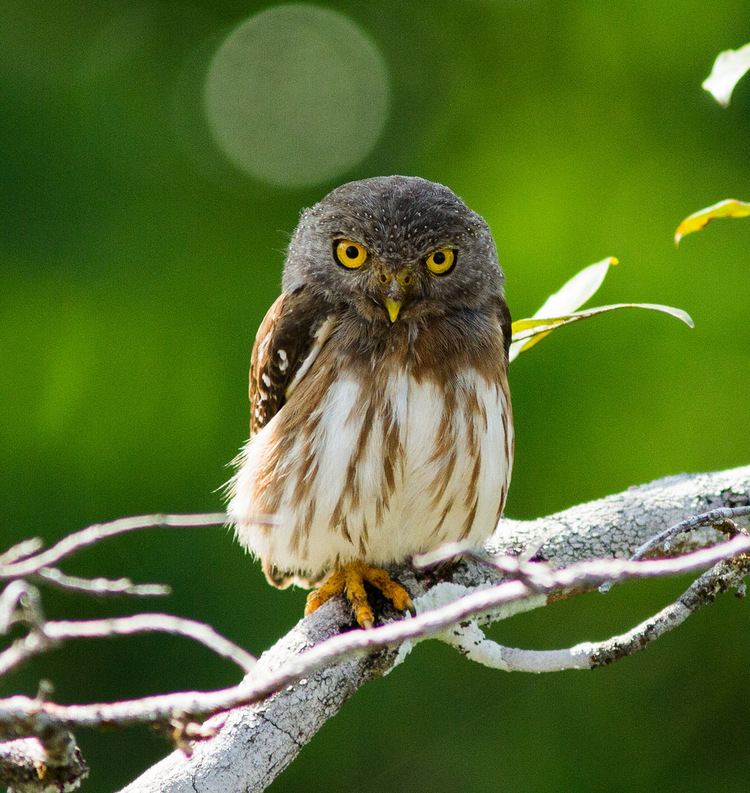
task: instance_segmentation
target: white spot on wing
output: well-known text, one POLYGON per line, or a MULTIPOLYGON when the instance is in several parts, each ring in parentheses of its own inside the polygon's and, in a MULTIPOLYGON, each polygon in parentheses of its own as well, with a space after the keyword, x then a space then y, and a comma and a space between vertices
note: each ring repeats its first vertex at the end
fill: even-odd
POLYGON ((269 332, 265 334, 261 340, 258 348, 257 359, 258 361, 262 361, 265 356, 267 350, 271 340, 273 334, 269 332))
POLYGON ((330 336, 335 324, 335 320, 332 316, 328 316, 315 334, 314 341, 310 351, 297 371, 292 381, 286 390, 285 397, 289 399, 297 385, 309 370, 319 353, 325 343, 330 336))

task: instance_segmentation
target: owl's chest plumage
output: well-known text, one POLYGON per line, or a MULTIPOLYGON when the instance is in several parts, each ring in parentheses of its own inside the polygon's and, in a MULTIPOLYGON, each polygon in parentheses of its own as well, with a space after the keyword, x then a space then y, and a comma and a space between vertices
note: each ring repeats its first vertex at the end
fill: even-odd
POLYGON ((382 566, 453 540, 484 541, 494 529, 504 504, 512 467, 513 437, 510 401, 506 382, 502 334, 485 333, 487 343, 441 344, 435 339, 422 351, 406 333, 398 343, 356 352, 343 338, 323 346, 277 415, 245 445, 233 484, 229 511, 241 542, 263 560, 267 574, 279 581, 288 573, 312 583, 332 568, 356 559, 382 566), (272 515, 273 522, 257 520, 272 515))

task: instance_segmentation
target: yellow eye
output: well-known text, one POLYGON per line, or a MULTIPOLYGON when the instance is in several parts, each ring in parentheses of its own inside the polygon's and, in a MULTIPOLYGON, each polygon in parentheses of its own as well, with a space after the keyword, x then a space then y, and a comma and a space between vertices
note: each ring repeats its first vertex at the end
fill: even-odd
POLYGON ((363 265, 367 257, 367 251, 363 245, 352 240, 344 239, 335 242, 334 247, 336 258, 340 264, 349 269, 357 269, 363 265))
POLYGON ((448 248, 440 248, 429 255, 426 259, 426 266, 431 272, 437 275, 445 275, 451 270, 455 263, 455 250, 448 248))

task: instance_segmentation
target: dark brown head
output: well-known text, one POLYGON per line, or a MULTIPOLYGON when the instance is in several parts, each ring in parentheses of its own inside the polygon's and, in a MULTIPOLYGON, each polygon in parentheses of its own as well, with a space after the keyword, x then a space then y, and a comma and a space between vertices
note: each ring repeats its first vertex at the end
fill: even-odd
POLYGON ((385 330, 394 323, 488 307, 503 299, 503 276, 492 237, 485 221, 470 209, 447 187, 417 177, 389 176, 351 182, 338 187, 312 208, 304 211, 290 244, 283 279, 285 292, 303 286, 327 304, 352 307, 361 317, 385 330))

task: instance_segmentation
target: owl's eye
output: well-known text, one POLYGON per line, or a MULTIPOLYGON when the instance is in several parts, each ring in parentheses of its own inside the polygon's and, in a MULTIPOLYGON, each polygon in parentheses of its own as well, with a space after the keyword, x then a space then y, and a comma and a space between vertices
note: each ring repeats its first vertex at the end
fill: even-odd
POLYGON ((359 243, 348 239, 334 241, 334 250, 336 259, 340 264, 349 269, 357 269, 363 265, 367 257, 367 251, 365 247, 359 243))
POLYGON ((427 268, 433 273, 437 275, 445 275, 455 266, 456 252, 450 248, 441 248, 428 255, 425 261, 427 268))

